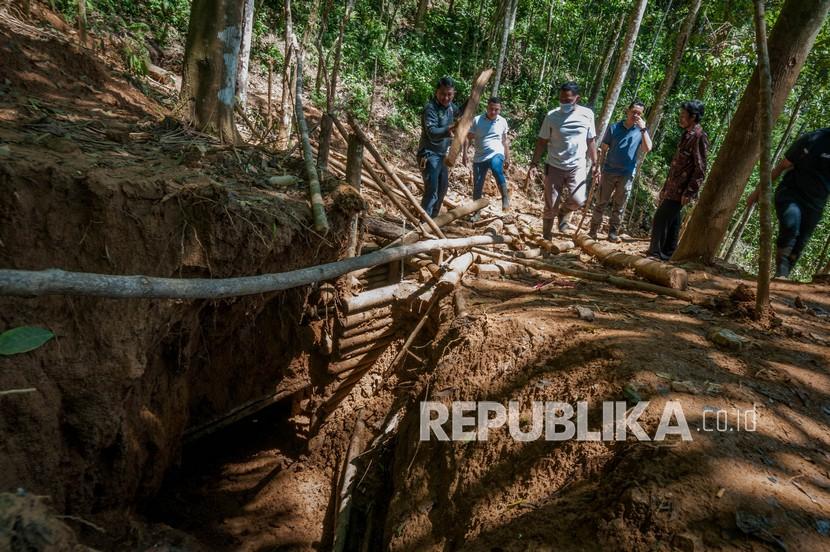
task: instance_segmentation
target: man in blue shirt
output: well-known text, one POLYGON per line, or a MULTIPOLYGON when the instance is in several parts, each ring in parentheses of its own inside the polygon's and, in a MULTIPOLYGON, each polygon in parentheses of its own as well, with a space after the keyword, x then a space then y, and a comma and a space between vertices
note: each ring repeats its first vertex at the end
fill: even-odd
POLYGON ((600 159, 604 159, 598 199, 594 207, 589 233, 590 238, 596 239, 598 231, 602 223, 603 215, 607 205, 612 202, 611 214, 609 223, 608 240, 612 242, 619 242, 618 232, 624 208, 631 190, 632 183, 637 164, 638 152, 648 153, 652 148, 652 141, 643 119, 644 105, 641 101, 634 101, 628 107, 625 119, 611 125, 607 130, 601 145, 600 159))
MULTIPOLYGON (((498 97, 491 97, 488 101, 486 113, 476 116, 466 138, 475 145, 475 154, 473 161, 473 175, 474 179, 473 196, 474 200, 480 199, 483 194, 484 183, 488 170, 492 171, 500 190, 502 201, 502 209, 505 213, 509 207, 509 196, 506 179, 503 170, 510 166, 508 135, 508 122, 500 116, 501 102, 498 97)), ((467 148, 463 150, 463 164, 467 163, 467 148)), ((475 213, 472 220, 477 220, 479 213, 475 213)))
MULTIPOLYGON (((772 182, 785 173, 781 183, 775 193, 775 207, 779 225, 776 258, 776 278, 787 279, 818 224, 821 220, 824 208, 830 195, 830 127, 802 135, 787 151, 784 157, 773 170, 771 176, 772 182)), ((758 198, 759 190, 757 189, 748 197, 747 208, 751 207, 758 198)))
POLYGON ((437 83, 434 97, 425 105, 422 115, 422 132, 417 156, 424 183, 424 195, 420 206, 433 218, 438 215, 448 188, 448 171, 443 162, 451 143, 455 126, 455 117, 459 111, 453 100, 455 93, 454 81, 449 77, 442 77, 437 83))

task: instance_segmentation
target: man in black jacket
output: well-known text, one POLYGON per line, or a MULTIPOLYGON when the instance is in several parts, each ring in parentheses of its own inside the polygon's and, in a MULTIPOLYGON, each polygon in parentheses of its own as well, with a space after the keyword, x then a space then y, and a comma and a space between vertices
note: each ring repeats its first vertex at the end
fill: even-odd
POLYGON ((448 170, 443 161, 451 143, 456 122, 455 118, 460 112, 453 100, 455 95, 454 81, 449 77, 443 77, 437 83, 434 97, 425 105, 422 115, 422 130, 418 153, 418 160, 424 182, 424 194, 421 206, 433 218, 438 215, 448 188, 448 170))
MULTIPOLYGON (((830 128, 824 128, 802 135, 787 151, 784 157, 772 171, 771 178, 773 182, 783 173, 785 173, 781 183, 776 191, 774 199, 779 228, 776 256, 776 277, 787 279, 820 220, 830 192, 830 128)), ((751 207, 758 198, 759 190, 757 189, 748 197, 747 208, 751 207)))

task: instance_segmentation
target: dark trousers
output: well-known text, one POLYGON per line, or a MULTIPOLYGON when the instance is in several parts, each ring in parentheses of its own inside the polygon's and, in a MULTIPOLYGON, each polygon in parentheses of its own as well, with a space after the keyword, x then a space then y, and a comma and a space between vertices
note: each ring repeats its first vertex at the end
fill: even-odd
POLYGON ((421 205, 424 210, 434 219, 438 215, 448 188, 448 168, 443 164, 444 156, 440 156, 433 153, 424 154, 425 164, 422 170, 422 176, 424 183, 424 193, 421 205))
POLYGON ((648 253, 659 257, 664 260, 668 260, 674 252, 677 246, 681 222, 681 218, 682 202, 673 200, 664 200, 656 210, 653 221, 650 246, 648 253))
POLYGON ((781 258, 786 258, 789 262, 789 267, 794 266, 822 217, 822 210, 809 206, 798 194, 780 186, 775 196, 775 205, 779 226, 779 232, 777 242, 777 256, 780 266, 781 258))

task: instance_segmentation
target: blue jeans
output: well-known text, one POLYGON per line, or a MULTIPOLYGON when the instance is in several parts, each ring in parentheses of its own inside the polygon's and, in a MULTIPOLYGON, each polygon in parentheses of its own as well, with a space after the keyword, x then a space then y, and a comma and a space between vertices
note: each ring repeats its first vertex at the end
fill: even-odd
POLYGON ((448 188, 448 170, 444 163, 444 156, 440 156, 433 153, 428 152, 424 154, 425 162, 425 166, 422 171, 422 176, 424 183, 424 193, 421 204, 422 208, 433 218, 438 216, 442 204, 448 188))
POLYGON ((789 262, 790 267, 795 265, 818 224, 821 220, 823 210, 818 210, 809 206, 799 194, 784 187, 779 187, 775 195, 775 207, 779 225, 779 232, 777 242, 777 254, 779 266, 783 257, 789 262))
POLYGON ((502 198, 507 197, 507 186, 506 179, 503 172, 504 155, 497 154, 489 159, 478 163, 473 163, 474 186, 473 193, 473 199, 476 200, 482 198, 484 182, 486 178, 488 170, 492 170, 495 179, 499 188, 502 198))

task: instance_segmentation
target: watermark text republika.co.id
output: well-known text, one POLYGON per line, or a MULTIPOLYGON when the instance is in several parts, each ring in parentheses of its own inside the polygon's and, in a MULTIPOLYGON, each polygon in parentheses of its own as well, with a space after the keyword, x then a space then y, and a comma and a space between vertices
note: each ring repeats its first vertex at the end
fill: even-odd
MULTIPOLYGON (((597 412, 589 417, 589 402, 579 401, 575 406, 567 402, 551 401, 533 401, 528 408, 521 408, 519 401, 509 401, 506 405, 496 401, 455 401, 448 404, 436 401, 422 401, 420 405, 420 439, 446 441, 487 441, 491 431, 507 426, 511 438, 517 441, 535 441, 541 439, 548 441, 626 441, 630 433, 639 441, 663 441, 673 435, 684 441, 693 441, 693 436, 680 401, 667 401, 660 414, 660 419, 652 435, 648 434, 639 421, 650 405, 650 401, 641 401, 629 408, 625 401, 606 401, 601 403, 601 424, 598 429, 589 429, 591 422, 596 422, 597 412)), ((704 407, 696 432, 756 431, 757 413, 754 404, 751 409, 723 409, 704 407)))

